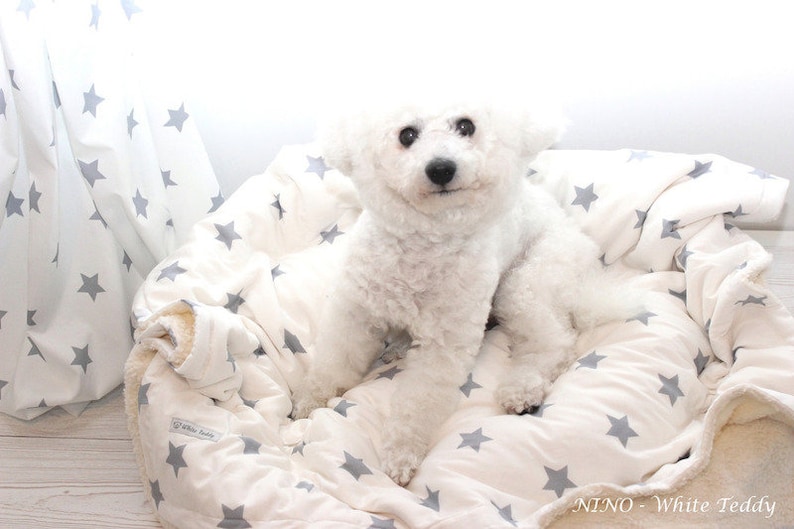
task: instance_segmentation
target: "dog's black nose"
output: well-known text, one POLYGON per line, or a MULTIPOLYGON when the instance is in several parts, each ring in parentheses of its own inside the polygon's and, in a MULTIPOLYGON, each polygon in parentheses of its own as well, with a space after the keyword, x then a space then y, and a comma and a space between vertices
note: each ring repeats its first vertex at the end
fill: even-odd
POLYGON ((457 167, 455 162, 449 159, 437 158, 427 164, 425 171, 428 178, 435 184, 442 186, 447 184, 452 181, 455 175, 457 167))

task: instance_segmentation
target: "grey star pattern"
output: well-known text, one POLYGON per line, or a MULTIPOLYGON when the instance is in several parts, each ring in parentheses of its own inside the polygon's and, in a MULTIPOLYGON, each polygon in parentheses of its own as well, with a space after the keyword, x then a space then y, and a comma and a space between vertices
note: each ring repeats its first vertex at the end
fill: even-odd
POLYGON ((39 201, 42 195, 43 194, 36 189, 36 184, 37 183, 33 182, 29 191, 29 209, 36 212, 41 213, 39 206, 39 201))
POLYGON ((132 261, 128 254, 124 250, 123 255, 124 253, 122 263, 126 268, 128 272, 131 270, 132 261))
POLYGON ((695 252, 688 251, 686 244, 682 249, 678 257, 678 261, 682 269, 686 270, 688 259, 695 252))
POLYGON ((325 174, 329 169, 326 164, 323 157, 317 157, 307 156, 308 166, 305 172, 307 173, 311 172, 316 174, 320 179, 323 179, 325 174))
POLYGON ((284 347, 288 348, 293 354, 306 353, 306 350, 305 350, 297 336, 285 329, 284 334, 284 338, 285 342, 284 347))
POLYGON ((480 428, 470 433, 464 433, 458 434, 461 436, 462 440, 461 444, 457 447, 459 449, 467 447, 472 448, 475 452, 479 452, 481 444, 493 440, 483 434, 482 428, 480 428))
POLYGON ((642 228, 646 221, 647 217, 647 211, 637 210, 635 208, 635 212, 637 216, 637 222, 634 226, 633 228, 636 229, 642 228))
POLYGON ((658 374, 659 380, 661 381, 662 385, 658 392, 658 393, 669 396, 671 406, 674 405, 679 397, 684 397, 685 395, 679 387, 679 376, 675 375, 669 379, 661 374, 658 374))
POLYGON ((31 348, 27 356, 38 356, 43 360, 46 362, 46 360, 43 355, 38 346, 33 340, 32 338, 28 337, 28 339, 31 345, 31 348))
POLYGON ((301 441, 293 448, 292 453, 293 454, 299 453, 304 456, 304 449, 306 445, 305 441, 301 441))
POLYGON ((176 186, 178 185, 175 181, 171 179, 171 173, 170 169, 165 171, 161 170, 161 175, 165 188, 168 188, 170 186, 176 186))
POLYGON ((650 318, 658 316, 657 314, 647 310, 642 312, 627 320, 627 322, 638 321, 644 325, 648 327, 650 318))
POLYGON ((81 367, 86 374, 88 365, 93 362, 88 353, 88 345, 83 346, 85 347, 80 348, 72 346, 72 349, 75 355, 75 359, 71 363, 71 365, 76 365, 81 367))
POLYGON ((393 380, 396 375, 403 370, 396 366, 393 366, 388 369, 382 372, 377 375, 376 379, 384 379, 393 380))
POLYGON ((555 404, 549 403, 543 403, 528 412, 529 413, 525 412, 525 414, 538 418, 542 418, 546 409, 548 409, 555 404))
POLYGON ((606 435, 616 437, 625 448, 627 445, 628 439, 632 437, 638 437, 638 434, 629 426, 627 414, 621 418, 617 418, 607 414, 607 417, 610 422, 611 426, 606 435))
POLYGON ((27 313, 27 326, 32 327, 36 325, 34 318, 37 311, 38 310, 28 310, 27 313))
POLYGON ((165 499, 160 489, 159 479, 154 481, 149 481, 151 492, 152 499, 155 503, 156 509, 159 509, 159 503, 165 499))
POLYGON ((4 380, 0 380, 0 399, 2 399, 2 390, 8 383, 8 381, 4 380))
POLYGON ((315 488, 313 484, 307 481, 302 481, 297 484, 296 484, 295 488, 307 490, 305 491, 310 492, 315 488))
POLYGON ((594 193, 594 184, 591 184, 584 188, 574 186, 576 197, 571 203, 571 205, 580 205, 588 212, 593 202, 599 198, 597 194, 594 193))
POLYGON ((101 11, 97 3, 91 5, 92 15, 91 20, 88 27, 93 27, 98 30, 99 19, 101 15, 101 11))
POLYGON ((103 226, 105 228, 107 228, 107 223, 104 219, 103 217, 98 210, 98 209, 95 203, 94 204, 95 212, 93 213, 91 217, 89 217, 89 220, 96 220, 100 222, 103 226))
POLYGON ((169 455, 167 456, 166 463, 172 466, 174 471, 175 477, 178 477, 179 470, 182 468, 187 468, 188 466, 183 456, 183 453, 187 445, 176 446, 169 441, 169 455))
POLYGON ((272 280, 274 280, 278 277, 285 274, 285 272, 280 269, 280 265, 276 265, 275 267, 271 269, 271 274, 272 280))
POLYGON ((224 307, 234 313, 238 313, 239 308, 246 300, 241 296, 242 290, 241 290, 236 294, 230 293, 226 293, 228 300, 224 307))
POLYGON ((217 239, 226 245, 227 249, 231 250, 232 244, 235 240, 240 240, 243 238, 234 230, 234 220, 225 225, 222 225, 215 223, 214 226, 218 233, 217 239))
POLYGON ((377 516, 370 515, 372 522, 370 526, 366 529, 396 529, 394 524, 394 520, 390 519, 382 519, 375 517, 377 516))
POLYGON ((98 170, 98 159, 92 162, 88 163, 78 160, 78 163, 82 174, 92 189, 97 180, 102 180, 107 178, 98 170))
POLYGON ((687 303, 687 290, 685 289, 682 291, 675 291, 671 289, 668 289, 668 292, 670 295, 679 299, 685 304, 687 303))
POLYGON ((7 311, 1 310, 0 311, 0 329, 2 329, 2 320, 8 313, 7 311))
POLYGON ((31 0, 21 0, 16 10, 25 14, 28 21, 29 19, 31 10, 35 8, 35 3, 31 0))
POLYGON ((175 262, 161 269, 160 273, 157 279, 159 281, 165 278, 175 281, 176 277, 179 275, 187 272, 187 270, 179 266, 179 261, 175 261, 175 262))
POLYGON ((96 301, 96 296, 100 293, 106 292, 105 289, 100 286, 98 279, 98 274, 94 274, 94 275, 90 277, 86 275, 81 273, 81 278, 83 283, 81 287, 76 292, 82 292, 87 294, 91 297, 92 301, 96 301))
POLYGON ((97 106, 101 104, 105 99, 97 95, 95 90, 95 86, 96 85, 92 84, 88 92, 83 92, 84 100, 83 115, 87 112, 91 114, 96 118, 97 106))
POLYGON ((512 508, 510 504, 506 505, 503 507, 499 507, 495 502, 491 501, 492 505, 496 508, 500 517, 515 527, 517 524, 516 520, 513 519, 512 514, 512 508))
POLYGON ((693 360, 697 371, 697 375, 701 375, 707 365, 709 361, 709 357, 703 354, 699 348, 698 353, 694 360, 693 360))
POLYGON ((735 305, 740 305, 745 306, 749 304, 754 304, 764 306, 766 306, 765 300, 769 297, 767 296, 761 296, 759 297, 751 295, 748 295, 747 298, 736 302, 735 305))
POLYGON ((695 179, 711 171, 712 162, 711 161, 704 163, 696 160, 694 169, 686 175, 694 179, 695 179))
POLYGON ((347 417, 347 410, 357 405, 347 400, 343 399, 332 409, 344 417, 347 417))
POLYGON ((133 129, 140 123, 134 119, 134 113, 135 109, 133 108, 130 112, 126 119, 127 123, 127 131, 130 138, 132 138, 133 129))
POLYGON ((743 206, 740 204, 734 211, 729 213, 731 217, 735 218, 748 215, 748 214, 743 212, 743 206))
POLYGON ((283 207, 280 201, 280 194, 276 194, 274 195, 275 201, 270 205, 273 207, 278 211, 278 216, 279 220, 282 220, 284 215, 286 212, 283 207))
POLYGON ((338 225, 335 224, 330 230, 326 231, 322 231, 320 235, 322 239, 321 243, 326 242, 333 245, 334 240, 339 236, 345 234, 339 230, 338 225))
POLYGON ((561 497, 565 489, 578 486, 568 478, 568 467, 567 465, 557 470, 555 470, 549 467, 544 466, 548 479, 547 483, 544 485, 543 490, 547 490, 554 491, 558 498, 561 497))
MULTIPOLYGON (((12 88, 17 89, 15 90, 20 90, 20 88, 16 82, 15 77, 15 70, 13 69, 9 69, 8 71, 12 88)), ((21 4, 26 2, 26 0, 22 0, 21 4)))
POLYGON ((250 437, 246 436, 240 436, 241 439, 244 445, 243 454, 248 455, 255 455, 259 454, 259 450, 262 444, 250 437))
POLYGON ((121 4, 129 21, 133 15, 142 11, 139 7, 135 5, 135 0, 121 0, 121 4))
POLYGON ((459 388, 462 393, 469 399, 471 392, 475 389, 483 388, 482 386, 473 380, 473 373, 469 373, 466 382, 459 388))
POLYGON ((132 198, 136 211, 136 217, 141 216, 148 219, 147 208, 149 201, 141 195, 140 190, 136 188, 136 195, 132 198))
POLYGON ((137 399, 138 410, 140 411, 141 407, 149 404, 148 396, 148 392, 152 384, 150 383, 140 385, 138 392, 137 399))
POLYGON ((630 150, 630 156, 627 162, 636 161, 642 161, 648 158, 653 157, 646 151, 640 151, 630 150))
POLYGON ((431 491, 430 487, 426 486, 427 497, 421 500, 420 504, 425 507, 438 512, 440 511, 440 490, 431 491))
POLYGON ((750 172, 749 174, 756 176, 757 176, 761 179, 775 179, 776 177, 767 172, 760 169, 761 168, 756 168, 751 171, 750 172))
POLYGON ((165 123, 165 127, 173 126, 181 133, 185 121, 188 119, 189 115, 186 111, 185 113, 184 103, 182 103, 179 109, 175 110, 168 109, 169 116, 170 116, 169 120, 165 123))
POLYGON ((225 200, 221 191, 219 190, 217 195, 211 198, 211 207, 208 213, 211 213, 217 211, 219 207, 223 204, 225 200))
POLYGON ((681 236, 678 232, 678 224, 680 221, 680 219, 671 220, 663 219, 663 225, 662 229, 661 238, 662 239, 668 238, 681 239, 681 236))
POLYGON ((599 355, 595 350, 590 353, 577 361, 579 365, 575 368, 578 369, 582 368, 597 369, 598 367, 598 362, 608 357, 605 355, 599 355))
POLYGON ((1 87, 0 89, 0 115, 6 116, 7 103, 4 91, 1 87))
POLYGON ((364 464, 363 459, 359 459, 354 457, 346 451, 344 451, 345 462, 339 467, 349 473, 358 481, 362 475, 373 474, 371 470, 364 464))
POLYGON ((57 109, 61 107, 61 102, 58 90, 55 81, 52 82, 53 94, 53 100, 54 104, 57 109))
POLYGON ((15 214, 20 216, 24 216, 21 205, 22 206, 24 199, 15 197, 13 192, 9 192, 5 206, 6 212, 6 217, 10 217, 15 214))
POLYGON ((253 527, 244 519, 244 510, 245 506, 241 505, 235 508, 231 508, 222 504, 223 515, 223 519, 216 527, 224 529, 244 529, 253 527))

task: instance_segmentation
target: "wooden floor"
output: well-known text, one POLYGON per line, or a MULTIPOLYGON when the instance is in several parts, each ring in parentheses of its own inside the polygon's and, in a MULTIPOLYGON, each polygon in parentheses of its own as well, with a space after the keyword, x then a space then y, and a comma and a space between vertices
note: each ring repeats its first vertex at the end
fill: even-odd
MULTIPOLYGON (((145 502, 124 414, 121 389, 90 405, 77 419, 58 409, 30 422, 21 421, 0 414, 0 529, 78 528, 152 528, 159 527, 149 505, 145 502)), ((753 236, 776 256, 768 281, 772 289, 790 310, 794 311, 794 232, 752 232, 753 236)))

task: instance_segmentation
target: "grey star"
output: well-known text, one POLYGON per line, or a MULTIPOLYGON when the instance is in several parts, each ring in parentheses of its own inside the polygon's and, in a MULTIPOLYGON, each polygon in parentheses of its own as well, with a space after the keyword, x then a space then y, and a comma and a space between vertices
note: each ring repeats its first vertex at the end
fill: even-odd
POLYGON ((39 200, 42 195, 43 194, 36 189, 36 184, 37 183, 33 182, 29 191, 29 206, 30 210, 34 210, 39 213, 41 213, 39 206, 39 200))
POLYGON ((121 0, 122 7, 129 21, 131 19, 132 15, 138 13, 142 11, 140 8, 135 5, 135 0, 121 0))
POLYGON ((646 151, 640 151, 630 150, 630 156, 627 162, 636 161, 642 161, 648 158, 653 157, 646 151))
POLYGON ((90 22, 89 27, 93 27, 98 30, 99 17, 101 16, 101 11, 97 3, 91 5, 92 13, 92 17, 90 22))
POLYGON ((83 284, 77 291, 87 293, 91 297, 92 301, 96 301, 96 296, 100 293, 106 292, 105 289, 100 286, 98 280, 98 273, 90 277, 81 273, 81 277, 83 284))
POLYGON ((275 201, 270 205, 275 208, 276 208, 278 212, 278 216, 279 220, 283 220, 283 216, 286 212, 281 204, 280 199, 280 194, 276 194, 274 195, 275 201))
POLYGON ((577 361, 579 365, 575 369, 586 368, 593 369, 597 369, 599 362, 608 357, 605 355, 599 355, 595 350, 586 356, 577 361))
POLYGON ((244 529, 253 527, 244 519, 244 505, 241 505, 233 509, 222 504, 223 515, 223 519, 216 527, 224 529, 244 529))
POLYGON ((384 378, 386 379, 393 380, 396 375, 403 371, 396 366, 392 366, 392 367, 382 372, 377 375, 376 379, 380 379, 384 378))
POLYGON ((756 168, 748 173, 757 176, 761 179, 775 179, 776 177, 767 172, 762 170, 758 168, 756 168))
POLYGON ((168 218, 170 219, 167 219, 165 224, 167 228, 168 227, 172 228, 174 227, 173 218, 168 218))
POLYGON ((0 89, 0 115, 6 116, 7 103, 4 91, 1 87, 0 89))
POLYGON ((18 198, 14 196, 13 192, 10 191, 5 205, 6 213, 6 217, 9 217, 14 214, 17 214, 24 217, 21 207, 25 199, 18 198))
POLYGON ((482 428, 479 428, 471 433, 465 433, 459 434, 462 438, 461 444, 457 447, 458 449, 466 447, 472 448, 475 452, 479 452, 482 443, 494 440, 484 435, 483 436, 482 428))
POLYGON ((471 392, 475 389, 482 388, 482 386, 477 383, 473 381, 473 373, 469 373, 466 382, 459 388, 464 395, 469 399, 471 392))
POLYGON ((59 242, 56 246, 56 251, 54 257, 51 262, 52 263, 56 264, 56 268, 58 266, 59 258, 59 251, 60 247, 59 242))
POLYGON ((53 93, 53 101, 56 108, 57 109, 61 108, 61 101, 57 87, 57 86, 54 80, 52 83, 53 93))
POLYGON ((95 86, 96 85, 92 84, 88 92, 83 93, 84 98, 84 102, 83 113, 89 112, 96 118, 97 106, 105 100, 105 99, 97 95, 95 90, 95 86))
POLYGON ((252 438, 245 436, 240 437, 244 444, 243 455, 255 455, 259 454, 259 450, 262 444, 252 438))
POLYGON ((230 293, 226 293, 228 300, 224 307, 234 313, 237 314, 240 306, 247 301, 242 297, 240 295, 243 291, 241 290, 236 294, 230 293))
MULTIPOLYGON (((0 380, 0 394, 2 393, 2 389, 8 384, 8 381, 2 380, 0 380)), ((0 397, 1 399, 1 394, 0 397)))
POLYGON ((88 351, 88 345, 83 346, 85 347, 80 348, 72 346, 72 349, 75 355, 75 359, 71 363, 70 365, 76 365, 81 367, 86 374, 88 364, 93 362, 89 356, 88 351))
POLYGON ((562 496, 566 488, 573 488, 578 486, 568 478, 568 467, 567 465, 558 470, 555 470, 545 466, 544 467, 548 477, 548 482, 544 485, 543 490, 547 490, 554 491, 558 498, 562 496))
POLYGON ((126 268, 128 272, 130 271, 132 263, 132 261, 126 251, 122 252, 124 253, 122 263, 126 268))
POLYGON ((160 489, 159 479, 154 481, 149 481, 151 492, 152 499, 154 500, 156 508, 159 509, 159 503, 165 499, 160 489))
POLYGON ((325 172, 329 170, 322 157, 317 157, 307 156, 308 166, 305 172, 312 172, 316 174, 320 179, 324 179, 325 172))
POLYGON ((266 351, 261 344, 257 346, 257 347, 253 352, 253 353, 256 357, 260 357, 266 355, 266 351))
POLYGON ((167 188, 170 186, 177 186, 178 184, 174 181, 171 178, 171 171, 169 170, 165 171, 161 170, 161 175, 165 188, 167 188))
POLYGON ((91 217, 89 217, 89 220, 97 220, 102 224, 104 228, 107 228, 107 223, 102 216, 98 210, 98 209, 95 203, 94 204, 95 212, 93 213, 91 217))
POLYGON ((92 162, 88 163, 78 160, 78 162, 81 172, 86 180, 92 188, 97 180, 107 179, 98 169, 98 158, 92 162))
POLYGON ((637 229, 642 228, 647 218, 647 211, 635 210, 638 220, 636 224, 634 225, 634 229, 637 229))
POLYGON ((187 270, 179 266, 179 261, 175 261, 175 262, 161 269, 160 273, 157 279, 159 281, 165 278, 175 281, 176 277, 179 275, 187 272, 187 270))
POLYGON ((711 171, 711 167, 712 163, 711 161, 704 163, 700 162, 696 160, 695 163, 695 168, 690 172, 686 175, 694 179, 699 177, 711 171))
POLYGON ((306 445, 307 444, 303 441, 302 441, 296 445, 292 450, 292 454, 301 453, 299 454, 304 455, 304 449, 306 445))
POLYGON ((284 338, 285 342, 284 347, 286 347, 294 354, 302 353, 306 353, 306 350, 305 350, 297 336, 285 329, 284 334, 284 338))
POLYGON ((347 417, 347 410, 352 407, 356 406, 356 404, 343 399, 332 409, 344 417, 347 417))
MULTIPOLYGON (((8 71, 12 88, 13 88, 17 90, 21 90, 15 80, 15 70, 13 69, 9 69, 8 71)), ((23 4, 25 0, 22 0, 23 4)))
POLYGON ((677 226, 680 221, 680 219, 671 220, 663 219, 663 226, 661 235, 661 239, 670 238, 681 239, 681 236, 678 232, 678 226, 677 226))
POLYGON ((148 396, 148 392, 151 386, 151 382, 146 384, 139 385, 139 388, 137 398, 137 403, 139 412, 143 405, 149 405, 148 396))
POLYGON ((638 314, 633 317, 625 321, 629 322, 634 321, 640 321, 643 325, 648 326, 650 318, 658 316, 657 314, 649 311, 645 311, 639 314, 638 314))
POLYGON ((671 406, 674 405, 679 397, 684 397, 685 395, 679 387, 679 376, 675 375, 669 379, 660 374, 657 375, 662 383, 662 387, 659 389, 658 393, 669 396, 671 406))
POLYGON ((16 11, 25 13, 27 19, 29 20, 30 11, 35 8, 35 3, 31 0, 21 0, 16 11))
POLYGON ((295 488, 307 490, 305 491, 310 492, 315 488, 313 484, 307 481, 300 481, 295 487, 295 488))
POLYGON ((698 376, 702 374, 709 361, 709 357, 703 354, 699 348, 698 353, 694 359, 694 363, 697 371, 698 376))
POLYGON ((639 436, 630 426, 629 427, 627 414, 619 419, 610 415, 606 415, 611 424, 610 428, 606 435, 617 437, 625 448, 629 438, 639 436))
POLYGON ((132 133, 135 126, 139 125, 139 121, 138 123, 134 118, 134 111, 135 109, 133 108, 130 113, 127 117, 127 128, 129 137, 132 138, 132 133))
POLYGON ((173 445, 169 440, 169 454, 166 460, 166 464, 172 465, 176 477, 178 478, 178 473, 181 468, 187 468, 188 466, 183 456, 183 453, 187 445, 186 444, 178 446, 173 445))
POLYGON ((740 204, 737 208, 737 209, 732 212, 728 213, 732 216, 731 217, 735 218, 748 215, 748 214, 743 212, 743 206, 740 204))
POLYGON ((769 297, 765 295, 760 297, 749 295, 746 299, 742 300, 736 302, 735 305, 740 305, 745 306, 749 304, 754 304, 759 305, 766 306, 765 300, 769 297))
POLYGON ((688 250, 686 245, 685 245, 678 256, 678 260, 682 268, 682 269, 686 270, 688 258, 695 253, 688 250))
POLYGON ((275 280, 278 276, 286 274, 280 269, 280 265, 276 265, 275 267, 271 269, 271 274, 272 280, 275 280))
POLYGON ((588 213, 592 203, 598 199, 598 195, 594 193, 594 184, 591 184, 585 188, 581 188, 577 186, 574 186, 576 197, 570 205, 581 205, 588 213))
POLYGON ((248 407, 252 409, 255 409, 257 404, 258 404, 259 400, 247 399, 241 396, 241 398, 244 404, 248 407))
POLYGON ((499 507, 495 502, 491 501, 492 505, 498 510, 500 517, 509 523, 513 526, 517 526, 517 522, 513 519, 512 514, 512 509, 510 504, 503 507, 499 507))
POLYGON ((212 205, 208 213, 214 212, 223 204, 225 200, 221 191, 219 189, 218 195, 211 197, 211 203, 212 205))
POLYGON ((38 408, 47 408, 50 406, 45 402, 47 401, 43 398, 40 402, 38 406, 38 408))
POLYGON ((149 201, 141 195, 139 189, 136 189, 136 196, 132 198, 136 211, 136 216, 142 216, 148 219, 147 208, 149 201))
POLYGON ((394 520, 390 519, 381 519, 376 516, 370 515, 372 521, 371 525, 366 529, 396 529, 394 520))
POLYGON ((215 223, 214 226, 218 233, 216 240, 220 241, 226 245, 228 250, 231 250, 232 244, 234 240, 240 240, 243 238, 234 230, 234 220, 225 225, 222 225, 215 223))
POLYGON ((33 340, 32 338, 28 337, 29 342, 30 340, 31 348, 27 356, 38 356, 43 360, 46 362, 46 360, 43 355, 38 346, 33 340))
POLYGON ((544 414, 545 410, 554 405, 551 403, 543 403, 536 407, 532 410, 525 414, 529 415, 533 417, 542 418, 544 414))
POLYGON ((420 502, 422 506, 426 507, 437 512, 441 511, 440 510, 440 500, 439 498, 440 490, 433 491, 426 485, 427 497, 420 502))
POLYGON ((175 110, 168 109, 169 115, 170 116, 169 121, 165 123, 164 127, 172 126, 176 128, 180 132, 181 132, 185 121, 189 118, 189 114, 185 112, 184 103, 182 103, 179 109, 175 110))
POLYGON ((27 324, 30 328, 36 325, 36 323, 34 320, 35 315, 37 311, 38 310, 28 310, 27 313, 27 324))
POLYGON ((345 462, 340 467, 348 472, 358 481, 362 475, 369 474, 373 474, 371 470, 364 464, 363 459, 359 459, 354 457, 344 450, 345 462))
POLYGON ((0 329, 2 329, 2 320, 8 313, 7 311, 1 310, 0 311, 0 329))
POLYGON ((678 292, 668 288, 668 292, 670 295, 679 299, 685 304, 687 303, 687 290, 685 289, 682 291, 678 292))
POLYGON ((344 232, 339 231, 337 223, 330 230, 326 231, 322 231, 320 234, 322 238, 321 242, 326 242, 333 245, 335 238, 339 236, 344 234, 344 232))

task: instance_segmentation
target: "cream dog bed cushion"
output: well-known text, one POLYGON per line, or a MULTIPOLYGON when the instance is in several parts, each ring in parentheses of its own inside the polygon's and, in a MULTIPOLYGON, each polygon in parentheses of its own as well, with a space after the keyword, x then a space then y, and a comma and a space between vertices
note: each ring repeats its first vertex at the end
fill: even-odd
POLYGON ((763 223, 780 213, 788 181, 719 157, 628 151, 547 151, 534 162, 529 178, 548 188, 603 248, 605 265, 638 269, 637 284, 650 293, 647 308, 629 320, 607 325, 581 337, 578 360, 557 380, 542 407, 524 416, 505 415, 492 394, 509 363, 505 337, 497 327, 487 333, 476 367, 460 390, 459 409, 436 433, 430 453, 407 488, 397 487, 379 468, 382 425, 391 393, 400 380, 400 363, 376 365, 364 382, 303 421, 290 420, 290 392, 311 362, 319 308, 336 269, 336 258, 361 210, 349 179, 325 165, 314 145, 286 147, 264 174, 249 179, 220 209, 195 227, 191 240, 154 269, 139 292, 134 307, 136 344, 127 363, 126 394, 129 422, 148 498, 165 527, 316 527, 351 528, 532 527, 546 524, 563 510, 606 489, 635 495, 672 489, 685 481, 708 457, 712 440, 735 407, 749 398, 766 403, 763 411, 794 423, 794 320, 761 280, 772 258, 734 224, 744 221, 763 223))

